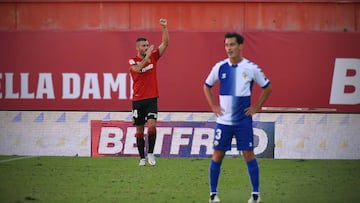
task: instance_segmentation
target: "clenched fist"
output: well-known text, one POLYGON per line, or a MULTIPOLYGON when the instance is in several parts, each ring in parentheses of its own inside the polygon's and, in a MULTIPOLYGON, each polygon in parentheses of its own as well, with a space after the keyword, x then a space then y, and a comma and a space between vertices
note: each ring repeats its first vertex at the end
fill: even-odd
POLYGON ((164 27, 168 26, 167 25, 167 20, 162 18, 160 20, 160 24, 164 27))

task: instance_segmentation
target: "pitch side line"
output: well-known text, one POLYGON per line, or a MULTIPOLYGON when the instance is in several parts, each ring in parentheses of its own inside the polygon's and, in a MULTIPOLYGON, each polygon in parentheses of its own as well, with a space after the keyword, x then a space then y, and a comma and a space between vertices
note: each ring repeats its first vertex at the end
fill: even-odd
POLYGON ((0 162, 1 163, 9 162, 17 160, 26 159, 30 158, 34 158, 36 156, 27 156, 23 157, 19 157, 10 159, 2 160, 0 162))

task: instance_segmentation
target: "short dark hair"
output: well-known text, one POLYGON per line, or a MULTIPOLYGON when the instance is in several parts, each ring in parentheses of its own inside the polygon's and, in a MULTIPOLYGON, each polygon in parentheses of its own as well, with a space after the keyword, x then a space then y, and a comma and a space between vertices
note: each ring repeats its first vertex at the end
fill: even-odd
POLYGON ((244 40, 244 38, 239 34, 235 32, 229 32, 227 33, 226 33, 224 37, 225 39, 230 38, 236 38, 237 43, 239 44, 243 44, 244 40))
POLYGON ((147 39, 143 37, 139 37, 138 39, 137 37, 136 43, 142 41, 147 41, 147 39))

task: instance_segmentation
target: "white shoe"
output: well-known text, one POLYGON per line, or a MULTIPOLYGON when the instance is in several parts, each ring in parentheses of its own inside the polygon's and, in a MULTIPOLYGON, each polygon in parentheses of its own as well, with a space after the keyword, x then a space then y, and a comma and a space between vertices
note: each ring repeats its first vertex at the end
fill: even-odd
POLYGON ((144 159, 140 159, 139 164, 139 166, 145 166, 146 164, 146 160, 144 159))
POLYGON ((149 153, 148 156, 148 163, 152 166, 154 166, 156 164, 155 157, 153 153, 149 153))
POLYGON ((220 202, 220 200, 217 194, 211 194, 209 199, 209 203, 218 202, 220 202))
POLYGON ((250 199, 249 198, 248 203, 260 203, 261 201, 260 194, 258 193, 252 193, 250 199))

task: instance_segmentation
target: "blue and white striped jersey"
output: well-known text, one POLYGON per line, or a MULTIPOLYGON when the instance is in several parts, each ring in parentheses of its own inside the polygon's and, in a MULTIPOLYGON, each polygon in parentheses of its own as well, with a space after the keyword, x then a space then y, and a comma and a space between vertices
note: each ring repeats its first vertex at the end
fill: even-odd
POLYGON ((249 107, 251 103, 251 96, 253 84, 254 80, 260 87, 264 88, 268 86, 270 82, 262 71, 259 66, 244 58, 241 62, 236 65, 232 65, 229 59, 225 59, 215 64, 212 69, 205 82, 208 87, 212 87, 217 81, 220 81, 219 98, 220 105, 222 109, 224 109, 223 115, 217 118, 217 123, 228 125, 235 125, 248 116, 245 115, 245 109, 249 107))

